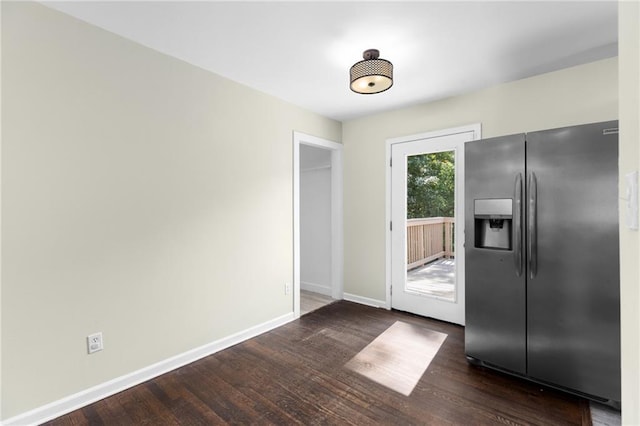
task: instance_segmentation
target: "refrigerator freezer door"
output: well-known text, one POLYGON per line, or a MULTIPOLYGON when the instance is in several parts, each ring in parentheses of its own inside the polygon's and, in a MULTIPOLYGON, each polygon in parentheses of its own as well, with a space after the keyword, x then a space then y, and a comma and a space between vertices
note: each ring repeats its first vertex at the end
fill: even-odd
POLYGON ((535 217, 537 224, 528 223, 526 228, 536 235, 537 269, 534 277, 527 283, 528 376, 614 401, 620 401, 620 372, 618 206, 617 165, 618 161, 617 134, 603 134, 603 129, 617 127, 617 122, 607 122, 531 133, 527 134, 527 173, 536 177, 536 213, 528 212, 527 218, 535 217))
MULTIPOLYGON (((466 143, 465 151, 465 245, 466 267, 466 304, 465 351, 468 356, 520 374, 526 374, 526 334, 525 273, 518 276, 517 249, 524 246, 522 241, 512 241, 509 249, 476 247, 476 242, 482 239, 475 234, 487 227, 485 215, 475 215, 476 200, 510 199, 513 204, 508 212, 523 213, 521 206, 515 204, 516 196, 522 196, 522 190, 518 191, 518 185, 522 185, 522 177, 525 172, 525 139, 523 134, 466 143)), ((522 229, 511 229, 512 240, 523 235, 522 229)), ((522 226, 522 217, 512 219, 512 227, 522 226)), ((480 206, 492 204, 485 201, 479 201, 480 206)), ((505 214, 495 216, 503 218, 505 214)))

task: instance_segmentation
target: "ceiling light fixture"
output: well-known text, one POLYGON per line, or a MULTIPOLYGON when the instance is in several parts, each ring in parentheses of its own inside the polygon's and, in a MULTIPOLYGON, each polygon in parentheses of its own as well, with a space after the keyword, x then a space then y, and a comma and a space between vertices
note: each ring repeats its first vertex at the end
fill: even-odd
POLYGON ((350 87, 352 91, 362 94, 373 94, 382 92, 388 90, 393 84, 393 66, 391 62, 387 60, 379 58, 379 51, 376 49, 368 49, 363 52, 363 60, 356 63, 350 68, 350 87))

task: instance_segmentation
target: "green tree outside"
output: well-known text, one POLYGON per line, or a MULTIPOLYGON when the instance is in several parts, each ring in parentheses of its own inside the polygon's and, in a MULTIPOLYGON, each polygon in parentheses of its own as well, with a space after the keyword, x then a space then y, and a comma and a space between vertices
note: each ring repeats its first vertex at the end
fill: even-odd
POLYGON ((454 151, 440 152, 409 156, 407 160, 407 219, 435 217, 454 217, 455 177, 455 160, 454 151))

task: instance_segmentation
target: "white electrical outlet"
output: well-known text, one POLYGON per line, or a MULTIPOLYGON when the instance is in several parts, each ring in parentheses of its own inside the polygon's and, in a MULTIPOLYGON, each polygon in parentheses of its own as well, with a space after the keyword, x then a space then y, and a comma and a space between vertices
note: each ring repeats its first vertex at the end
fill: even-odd
POLYGON ((103 340, 102 333, 98 332, 87 336, 87 344, 88 354, 90 354, 103 350, 103 340))
POLYGON ((291 291, 291 284, 289 283, 285 283, 285 295, 289 295, 291 291))

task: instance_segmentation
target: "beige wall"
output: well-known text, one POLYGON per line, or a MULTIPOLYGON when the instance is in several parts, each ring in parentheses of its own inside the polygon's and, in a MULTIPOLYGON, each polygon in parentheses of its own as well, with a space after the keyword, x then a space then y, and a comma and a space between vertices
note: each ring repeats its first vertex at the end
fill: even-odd
POLYGON ((292 130, 339 141, 342 125, 161 54, 37 4, 2 2, 2 375, 3 385, 2 414, 5 419, 100 383, 291 312, 293 297, 284 295, 284 282, 292 282, 292 130), (96 331, 104 332, 105 351, 87 356, 85 336, 96 331))
POLYGON ((343 123, 344 164, 345 256, 345 292, 379 300, 385 300, 385 172, 385 140, 389 138, 460 126, 478 122, 482 123, 482 137, 488 137, 614 119, 618 119, 617 59, 613 58, 501 85, 466 95, 354 120, 343 123))
MULTIPOLYGON (((626 212, 626 203, 622 199, 620 204, 621 284, 622 346, 622 417, 624 425, 640 425, 640 420, 640 281, 640 232, 627 229, 625 224, 626 212)), ((621 194, 625 193, 624 175, 629 172, 640 169, 640 6, 638 2, 619 2, 619 38, 620 146, 620 170, 621 194)))

